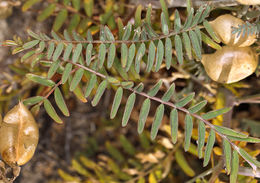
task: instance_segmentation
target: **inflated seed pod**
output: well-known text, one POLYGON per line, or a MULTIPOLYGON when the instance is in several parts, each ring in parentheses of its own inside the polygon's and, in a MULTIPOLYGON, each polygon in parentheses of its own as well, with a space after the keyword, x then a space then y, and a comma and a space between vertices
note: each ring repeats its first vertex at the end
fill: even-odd
POLYGON ((211 54, 206 54, 202 56, 202 60, 201 61, 207 73, 212 80, 222 83, 227 83, 227 84, 239 81, 245 78, 253 73, 257 67, 258 63, 258 59, 256 54, 251 47, 232 47, 226 46, 221 49, 222 50, 217 50, 215 53, 211 54))
POLYGON ((5 116, 2 121, 0 125, 0 150, 1 156, 4 161, 11 166, 18 165, 22 165, 28 162, 32 157, 35 151, 36 147, 38 143, 39 133, 38 127, 31 112, 25 107, 23 103, 20 103, 10 110, 5 116))
POLYGON ((238 2, 245 5, 259 5, 260 4, 260 0, 237 0, 237 2, 238 2))
POLYGON ((252 45, 256 40, 256 34, 243 35, 243 34, 238 35, 238 33, 232 34, 232 27, 237 27, 245 23, 244 21, 231 15, 227 14, 226 14, 218 17, 214 20, 210 22, 211 25, 214 31, 223 43, 229 46, 233 46, 246 47, 252 45))

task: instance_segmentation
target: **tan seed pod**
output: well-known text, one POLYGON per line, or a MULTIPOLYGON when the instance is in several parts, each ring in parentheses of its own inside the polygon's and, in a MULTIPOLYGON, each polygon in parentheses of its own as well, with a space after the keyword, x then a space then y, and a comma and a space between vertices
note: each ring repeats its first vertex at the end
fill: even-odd
POLYGON ((260 4, 260 0, 237 0, 237 2, 241 3, 239 4, 248 5, 259 5, 260 4))
POLYGON ((23 103, 20 103, 11 109, 5 116, 2 121, 0 125, 0 151, 2 158, 5 162, 11 166, 18 165, 22 165, 28 162, 32 157, 35 151, 36 147, 38 143, 39 133, 38 127, 31 112, 25 107, 23 103))
POLYGON ((226 46, 221 49, 222 50, 217 50, 215 53, 211 54, 206 54, 202 56, 202 63, 207 73, 212 80, 222 83, 227 83, 227 84, 239 81, 245 78, 253 73, 257 67, 258 63, 258 59, 256 54, 251 47, 232 47, 226 46))
POLYGON ((256 34, 249 34, 249 36, 241 34, 238 37, 238 33, 232 34, 232 27, 237 27, 245 23, 244 21, 231 15, 227 14, 226 14, 218 17, 214 20, 210 22, 211 25, 214 31, 223 43, 229 46, 233 46, 246 47, 252 45, 256 40, 256 34))

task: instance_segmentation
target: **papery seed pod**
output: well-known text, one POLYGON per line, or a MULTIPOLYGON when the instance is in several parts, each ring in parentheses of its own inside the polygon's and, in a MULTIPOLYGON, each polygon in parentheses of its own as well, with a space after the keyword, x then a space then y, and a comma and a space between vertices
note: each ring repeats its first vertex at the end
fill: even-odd
POLYGON ((212 80, 222 83, 231 83, 239 81, 243 79, 252 74, 255 70, 258 64, 258 59, 256 54, 251 47, 232 47, 226 46, 221 49, 222 50, 217 50, 215 53, 211 54, 206 54, 202 56, 202 63, 207 73, 212 80))
POLYGON ((260 0, 238 0, 236 1, 244 5, 259 5, 260 4, 260 0))
POLYGON ((5 116, 2 121, 0 125, 0 151, 2 159, 10 166, 18 165, 22 165, 28 162, 32 157, 35 151, 36 147, 38 143, 39 133, 38 127, 31 112, 26 108, 22 102, 21 102, 10 110, 5 116))
POLYGON ((232 27, 237 27, 245 23, 244 21, 231 15, 227 14, 226 14, 218 17, 214 20, 210 22, 211 25, 214 31, 223 43, 229 46, 247 47, 248 46, 252 45, 256 40, 256 34, 251 34, 247 35, 247 31, 245 36, 242 32, 240 35, 238 33, 232 34, 232 27))

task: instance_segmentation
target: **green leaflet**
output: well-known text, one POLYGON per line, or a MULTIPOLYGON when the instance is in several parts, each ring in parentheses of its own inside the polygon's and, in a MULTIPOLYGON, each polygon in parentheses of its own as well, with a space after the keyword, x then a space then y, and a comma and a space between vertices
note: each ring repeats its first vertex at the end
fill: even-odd
POLYGON ((87 40, 89 41, 93 41, 93 37, 90 29, 88 29, 87 34, 87 40))
POLYGON ((188 109, 190 113, 196 113, 202 109, 207 103, 207 101, 205 100, 202 101, 193 106, 188 109))
POLYGON ((79 0, 71 0, 73 7, 75 10, 79 11, 80 7, 80 5, 81 1, 79 0))
POLYGON ((166 102, 168 102, 171 98, 175 91, 175 85, 173 82, 165 94, 163 95, 162 100, 166 102))
POLYGON ((141 134, 143 132, 144 126, 148 116, 150 110, 151 102, 149 98, 147 98, 143 103, 140 111, 138 125, 138 133, 141 134))
POLYGON ((51 66, 48 71, 47 78, 49 79, 53 78, 52 77, 56 72, 60 65, 60 60, 58 60, 54 61, 51 65, 51 66))
POLYGON ((157 94, 160 89, 163 82, 161 81, 163 80, 159 80, 149 91, 147 94, 148 95, 151 97, 153 97, 157 94))
POLYGON ((175 155, 176 161, 181 168, 187 175, 191 177, 195 176, 195 172, 194 171, 190 166, 185 158, 185 156, 184 156, 182 151, 179 149, 177 149, 175 155))
POLYGON ((61 54, 63 50, 64 46, 62 42, 60 42, 57 46, 53 54, 53 59, 52 57, 53 61, 57 61, 61 54))
POLYGON ((128 40, 130 38, 132 29, 132 26, 129 22, 128 24, 125 28, 124 34, 123 35, 122 40, 128 40))
POLYGON ((231 152, 232 152, 230 144, 226 139, 223 139, 223 146, 224 152, 225 162, 226 170, 227 174, 230 174, 231 168, 231 152))
POLYGON ((41 38, 39 35, 32 31, 33 30, 28 29, 27 32, 30 36, 36 39, 40 40, 41 38))
POLYGON ((190 32, 189 30, 189 36, 192 43, 192 45, 194 49, 195 53, 199 60, 201 60, 201 47, 200 42, 198 38, 198 36, 195 32, 191 30, 190 32))
POLYGON ((112 43, 111 45, 110 43, 108 54, 107 64, 107 68, 111 68, 114 62, 115 57, 116 53, 116 47, 114 43, 112 43))
POLYGON ((206 120, 214 118, 227 112, 230 111, 231 108, 227 108, 229 107, 225 108, 224 108, 208 112, 208 113, 202 115, 202 118, 206 120))
POLYGON ((142 9, 142 5, 141 4, 137 6, 135 13, 135 27, 137 27, 141 26, 142 21, 141 18, 142 9))
POLYGON ((194 97, 195 93, 193 92, 191 93, 185 97, 184 97, 175 104, 176 107, 182 107, 189 103, 194 97))
POLYGON ((167 37, 165 41, 165 55, 166 69, 168 70, 170 68, 172 60, 172 44, 171 39, 167 37))
POLYGON ((72 68, 72 64, 71 63, 67 63, 63 72, 61 82, 62 80, 62 84, 64 84, 68 79, 70 75, 72 68))
POLYGON ((164 13, 166 21, 168 26, 170 26, 170 22, 169 18, 168 7, 165 1, 166 0, 160 0, 161 8, 162 8, 162 12, 164 13))
POLYGON ((203 23, 204 26, 207 31, 211 37, 212 39, 213 37, 214 41, 217 41, 215 42, 220 43, 220 40, 215 33, 213 29, 207 20, 204 20, 203 23))
POLYGON ((200 46, 201 48, 202 44, 202 38, 200 29, 197 27, 195 29, 196 36, 197 35, 200 46))
POLYGON ((126 126, 130 117, 132 110, 133 109, 136 97, 136 94, 134 93, 132 93, 128 98, 125 108, 124 113, 122 120, 122 125, 123 127, 126 126))
POLYGON ((222 134, 224 134, 230 136, 242 138, 247 138, 248 136, 248 135, 241 133, 235 131, 229 128, 222 126, 215 125, 215 129, 221 133, 222 134))
POLYGON ((180 16, 178 10, 175 10, 175 14, 174 27, 175 32, 178 33, 181 29, 182 25, 181 27, 181 21, 180 16))
POLYGON ((23 49, 26 49, 24 50, 32 48, 37 45, 40 41, 41 40, 34 40, 29 42, 28 42, 23 45, 23 49))
POLYGON ((41 1, 39 0, 28 0, 23 4, 22 9, 22 11, 25 12, 26 11, 34 5, 39 2, 41 1))
POLYGON ((128 53, 128 48, 126 44, 124 43, 122 43, 121 46, 121 64, 123 68, 125 68, 127 63, 128 53))
POLYGON ((201 6, 200 7, 196 12, 195 17, 194 15, 191 27, 193 27, 197 25, 200 18, 203 12, 204 8, 205 7, 201 6))
POLYGON ((162 12, 161 15, 161 22, 162 26, 161 24, 163 34, 166 35, 170 34, 169 33, 169 30, 166 18, 164 12, 162 12))
POLYGON ((48 5, 37 17, 37 21, 41 22, 42 21, 43 21, 53 14, 55 10, 56 6, 56 4, 52 3, 48 5))
POLYGON ((43 85, 46 86, 52 87, 55 86, 55 82, 54 82, 51 80, 44 78, 44 77, 32 74, 28 73, 30 74, 26 74, 26 77, 31 80, 38 83, 43 85))
POLYGON ((160 39, 157 46, 156 57, 155 68, 155 72, 158 72, 162 63, 162 62, 164 55, 164 46, 162 41, 160 39))
POLYGON ((176 108, 174 109, 172 109, 170 115, 170 121, 171 131, 172 141, 175 145, 177 141, 178 131, 178 113, 176 108))
POLYGON ((142 24, 144 25, 144 29, 145 29, 147 36, 148 34, 149 39, 150 39, 158 37, 158 35, 149 24, 146 23, 142 24))
POLYGON ((191 10, 189 13, 185 23, 183 27, 184 31, 185 30, 189 29, 192 23, 193 18, 194 10, 192 7, 191 10))
POLYGON ((116 92, 113 102, 111 111, 110 116, 111 120, 112 119, 115 117, 121 102, 123 94, 123 90, 122 87, 119 87, 116 92))
POLYGON ((77 63, 81 54, 82 48, 82 44, 78 43, 76 46, 76 47, 73 53, 72 60, 73 63, 77 63))
POLYGON ((61 38, 53 31, 51 31, 51 36, 56 40, 61 41, 61 38))
POLYGON ((257 170, 257 168, 260 168, 260 162, 258 161, 247 153, 244 149, 238 147, 237 149, 236 149, 241 156, 248 162, 253 169, 253 170, 257 170))
POLYGON ((27 59, 31 57, 31 56, 35 54, 35 50, 30 50, 32 51, 29 51, 25 54, 22 56, 21 61, 22 63, 27 59))
POLYGON ((176 35, 175 38, 175 44, 176 54, 179 64, 182 65, 183 63, 183 56, 182 43, 181 39, 179 35, 176 35))
POLYGON ((189 151, 188 150, 190 146, 191 137, 192 133, 193 125, 192 118, 188 113, 185 118, 185 134, 184 149, 185 151, 189 151))
POLYGON ((52 105, 48 99, 45 99, 44 102, 44 107, 47 113, 52 119, 58 123, 63 123, 63 122, 59 116, 57 114, 55 110, 52 105))
POLYGON ((80 21, 80 19, 81 19, 79 14, 75 14, 71 17, 70 22, 68 28, 68 32, 72 32, 75 28, 76 30, 76 28, 78 25, 80 21))
POLYGON ((69 114, 70 116, 69 111, 63 97, 61 92, 59 88, 57 87, 54 92, 54 98, 57 105, 61 111, 65 116, 69 116, 69 114))
POLYGON ((98 61, 98 67, 99 69, 102 68, 105 60, 106 54, 106 48, 105 44, 101 43, 103 44, 100 44, 99 48, 98 61))
POLYGON ((77 161, 78 160, 72 159, 71 163, 72 167, 77 173, 86 177, 91 177, 91 173, 87 170, 86 169, 86 168, 81 165, 82 164, 77 161))
POLYGON ((145 53, 145 48, 146 50, 145 45, 146 44, 142 43, 139 48, 136 55, 135 62, 135 70, 138 74, 140 71, 140 63, 145 53))
POLYGON ((156 48, 153 42, 154 41, 150 41, 148 55, 148 59, 146 68, 146 72, 150 72, 152 68, 154 63, 155 56, 156 50, 155 52, 156 48))
POLYGON ((211 129, 210 132, 207 143, 205 151, 204 159, 203 163, 203 167, 207 166, 209 162, 211 153, 215 142, 215 134, 214 130, 211 129))
POLYGON ((219 50, 223 48, 219 45, 220 44, 215 43, 212 39, 208 37, 205 33, 201 32, 202 41, 208 45, 209 46, 213 48, 219 50))
POLYGON ((124 162, 125 160, 124 156, 123 156, 119 150, 113 146, 111 144, 109 141, 106 141, 105 145, 108 152, 112 157, 120 162, 124 162))
POLYGON ((31 97, 24 100, 23 99, 23 104, 27 106, 34 105, 42 101, 44 98, 43 96, 34 96, 36 97, 31 97))
POLYGON ((147 8, 146 15, 146 23, 149 25, 151 25, 151 18, 152 6, 150 3, 147 8))
POLYGON ((189 59, 192 59, 192 56, 191 43, 190 39, 187 33, 188 32, 184 32, 182 33, 184 45, 187 55, 189 59))
POLYGON ((92 54, 93 44, 91 43, 90 45, 89 43, 86 49, 86 60, 85 58, 87 66, 89 66, 91 62, 91 58, 92 54))
POLYGON ((100 85, 99 85, 94 98, 91 103, 93 105, 91 106, 96 106, 100 100, 108 84, 108 82, 109 81, 105 80, 103 81, 102 81, 100 85))
POLYGON ((81 80, 84 73, 84 69, 83 68, 79 68, 75 73, 73 78, 70 84, 70 91, 74 91, 81 80))
POLYGON ((93 13, 94 5, 94 0, 85 0, 84 3, 84 9, 88 17, 92 17, 93 13))
POLYGON ((111 41, 115 41, 115 39, 112 33, 108 27, 106 25, 104 29, 104 30, 107 40, 111 41))
POLYGON ((67 18, 68 14, 68 11, 66 9, 62 9, 58 14, 55 19, 53 26, 53 28, 52 28, 55 32, 59 31, 62 26, 65 22, 67 18))
POLYGON ((40 54, 38 55, 32 60, 31 65, 32 68, 42 59, 46 56, 44 54, 40 54))
POLYGON ((128 80, 128 75, 126 71, 124 70, 126 69, 123 69, 121 64, 118 58, 116 57, 114 61, 113 69, 114 67, 116 70, 124 80, 128 80))
POLYGON ((73 46, 72 43, 69 43, 65 49, 64 51, 63 58, 64 61, 68 61, 69 58, 71 54, 73 46))
POLYGON ((121 18, 118 18, 117 21, 118 32, 118 36, 119 40, 122 40, 124 30, 124 26, 121 18))
POLYGON ((231 136, 227 136, 228 138, 229 139, 233 141, 239 141, 253 143, 260 143, 260 139, 259 138, 255 138, 251 137, 243 138, 231 136))
POLYGON ((114 77, 108 76, 107 79, 108 82, 116 86, 120 85, 120 81, 114 77))
POLYGON ((209 14, 211 10, 211 7, 210 6, 206 6, 206 8, 203 12, 200 18, 198 23, 201 23, 209 14))
POLYGON ((160 104, 157 108, 155 113, 154 120, 152 124, 151 135, 151 139, 154 140, 157 134, 163 118, 164 112, 164 104, 160 104))
POLYGON ((128 55, 126 68, 125 69, 127 73, 132 65, 132 61, 133 62, 135 56, 136 48, 135 44, 133 42, 129 48, 129 50, 128 55))
POLYGON ((69 32, 65 29, 63 33, 65 40, 70 41, 71 41, 71 38, 69 32))
POLYGON ((87 102, 86 98, 85 98, 83 93, 80 87, 78 85, 75 89, 74 91, 73 89, 73 92, 75 95, 81 102, 86 103, 87 102))
POLYGON ((134 156, 136 153, 135 149, 133 145, 131 143, 124 135, 120 135, 119 139, 122 146, 125 152, 132 156, 134 156))
POLYGON ((97 76, 94 74, 92 74, 88 83, 86 87, 85 96, 86 97, 88 97, 91 93, 93 89, 94 88, 97 81, 97 76))
POLYGON ((40 41, 39 46, 39 47, 36 51, 36 53, 42 53, 45 48, 46 44, 45 45, 45 41, 40 41))
POLYGON ((199 120, 198 135, 198 157, 201 159, 203 156, 203 149, 205 141, 205 126, 204 122, 200 121, 199 120))
POLYGON ((144 84, 143 83, 139 83, 134 89, 134 91, 141 92, 142 92, 144 88, 144 84))
POLYGON ((134 85, 134 83, 130 81, 125 81, 127 82, 121 82, 121 86, 125 89, 128 89, 133 87, 134 85))
POLYGON ((234 150, 232 154, 232 159, 231 163, 232 161, 231 168, 230 179, 230 183, 236 183, 237 181, 237 177, 239 166, 239 157, 237 151, 234 150))

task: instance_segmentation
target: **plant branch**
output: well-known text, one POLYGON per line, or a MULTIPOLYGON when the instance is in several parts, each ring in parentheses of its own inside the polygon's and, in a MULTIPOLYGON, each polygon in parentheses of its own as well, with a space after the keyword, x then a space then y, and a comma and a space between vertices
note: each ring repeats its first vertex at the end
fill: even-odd
MULTIPOLYGON (((139 92, 135 90, 132 88, 124 88, 127 90, 131 91, 132 93, 136 93, 139 95, 154 101, 156 101, 169 107, 178 109, 178 110, 190 115, 195 118, 203 122, 213 130, 221 137, 229 142, 233 148, 235 150, 239 153, 241 157, 245 157, 241 154, 239 147, 232 142, 226 135, 221 133, 217 130, 216 130, 215 126, 208 121, 204 119, 199 115, 194 113, 190 113, 187 109, 182 107, 178 107, 172 103, 170 102, 166 102, 156 97, 152 97, 147 94, 143 92, 139 92)), ((75 63, 71 61, 66 61, 76 66, 92 73, 104 79, 107 79, 107 76, 82 65, 75 63)), ((245 158, 244 158, 252 167, 254 169, 257 167, 251 162, 245 158)))
POLYGON ((183 29, 178 32, 173 31, 171 32, 167 35, 162 34, 158 36, 150 38, 151 39, 143 40, 116 40, 112 41, 108 40, 95 40, 91 41, 87 40, 79 41, 74 40, 70 41, 66 40, 59 40, 53 39, 47 40, 43 39, 40 41, 58 42, 70 43, 79 44, 77 43, 86 44, 110 44, 115 43, 113 44, 120 43, 120 44, 123 43, 129 44, 134 43, 141 43, 153 41, 159 40, 174 36, 180 34, 184 32, 188 32, 197 28, 201 29, 205 27, 201 26, 195 25, 197 26, 194 26, 184 30, 183 29))

